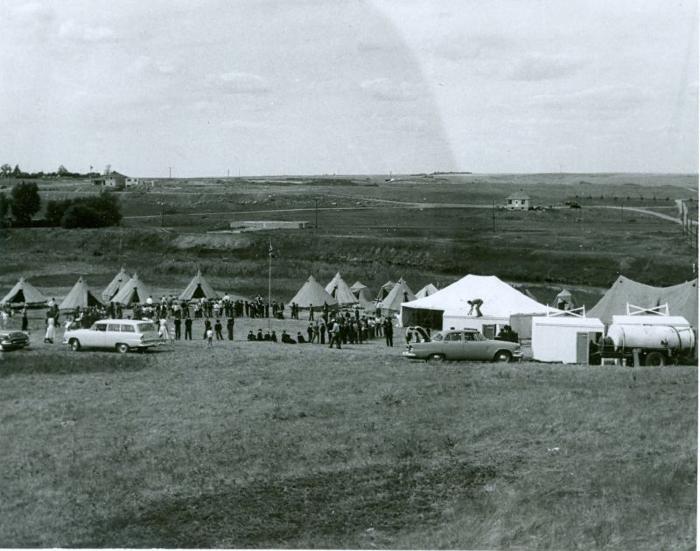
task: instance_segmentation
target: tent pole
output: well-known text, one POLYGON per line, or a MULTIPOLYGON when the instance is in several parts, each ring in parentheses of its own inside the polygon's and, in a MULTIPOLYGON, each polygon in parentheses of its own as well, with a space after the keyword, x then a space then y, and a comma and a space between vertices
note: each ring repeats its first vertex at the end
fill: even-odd
POLYGON ((270 318, 271 310, 271 281, 272 257, 273 251, 270 239, 269 246, 269 253, 268 282, 268 303, 267 307, 268 315, 268 331, 271 330, 271 316, 270 318))

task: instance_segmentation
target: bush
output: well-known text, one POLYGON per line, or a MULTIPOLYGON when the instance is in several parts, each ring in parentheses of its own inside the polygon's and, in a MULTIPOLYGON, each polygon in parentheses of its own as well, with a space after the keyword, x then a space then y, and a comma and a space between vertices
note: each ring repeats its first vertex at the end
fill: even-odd
POLYGON ((11 209, 16 225, 21 226, 26 226, 31 225, 32 218, 40 209, 41 205, 41 201, 36 183, 26 183, 22 182, 13 186, 11 193, 11 209))
POLYGON ((95 228, 103 226, 100 212, 90 206, 83 204, 73 204, 67 208, 61 220, 61 226, 65 228, 95 228))
POLYGON ((119 225, 122 216, 119 203, 116 197, 105 192, 98 196, 58 201, 51 201, 47 204, 46 219, 49 224, 55 226, 61 226, 65 228, 76 228, 80 227, 89 228, 119 225))

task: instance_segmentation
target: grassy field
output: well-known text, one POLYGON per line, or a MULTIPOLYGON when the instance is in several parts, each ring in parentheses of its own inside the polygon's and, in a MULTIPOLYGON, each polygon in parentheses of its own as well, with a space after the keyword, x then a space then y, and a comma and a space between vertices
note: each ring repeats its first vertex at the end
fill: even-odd
MULTIPOLYGON (((592 368, 528 363, 505 365, 408 363, 400 357, 401 348, 387 349, 378 342, 332 350, 314 345, 291 346, 223 341, 208 351, 200 339, 145 355, 90 352, 72 353, 62 347, 45 345, 33 334, 33 349, 0 355, 0 488, 0 542, 3 546, 220 547, 663 549, 693 548, 696 536, 697 371, 694 367, 646 368, 592 368)), ((256 322, 242 322, 236 328, 240 338, 256 322)))
MULTIPOLYGON (((430 282, 443 287, 468 273, 495 274, 509 282, 526 285, 539 300, 550 303, 561 288, 571 288, 578 303, 591 307, 620 273, 653 285, 670 285, 694 278, 693 266, 698 251, 685 240, 679 225, 641 213, 600 207, 620 205, 675 215, 675 199, 697 197, 697 175, 580 174, 576 175, 431 175, 397 176, 394 182, 383 176, 161 180, 152 188, 120 193, 125 219, 122 227, 97 230, 25 229, 0 231, 4 264, 0 270, 0 287, 10 287, 22 274, 48 293, 61 297, 81 274, 96 288, 102 288, 122 265, 138 274, 158 293, 181 291, 199 266, 217 288, 247 297, 266 292, 268 241, 275 247, 273 298, 288 302, 310 273, 325 283, 339 270, 350 284, 358 278, 375 290, 386 281, 404 277, 415 291, 430 282), (212 234, 207 231, 226 229, 231 221, 248 219, 303 220, 318 224, 318 230, 286 230, 240 234, 212 234), (520 188, 526 191, 535 205, 560 207, 545 211, 511 212, 489 208, 520 188), (583 209, 562 208, 567 200, 577 200, 583 209)), ((83 182, 40 182, 42 197, 46 200, 95 193, 93 185, 83 182)))

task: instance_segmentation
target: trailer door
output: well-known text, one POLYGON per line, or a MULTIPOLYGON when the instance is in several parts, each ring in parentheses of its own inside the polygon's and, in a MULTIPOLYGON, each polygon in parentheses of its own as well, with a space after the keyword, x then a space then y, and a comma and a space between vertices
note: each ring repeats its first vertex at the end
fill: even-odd
POLYGON ((576 335, 576 361, 578 364, 587 365, 589 364, 589 334, 585 332, 578 332, 576 335))

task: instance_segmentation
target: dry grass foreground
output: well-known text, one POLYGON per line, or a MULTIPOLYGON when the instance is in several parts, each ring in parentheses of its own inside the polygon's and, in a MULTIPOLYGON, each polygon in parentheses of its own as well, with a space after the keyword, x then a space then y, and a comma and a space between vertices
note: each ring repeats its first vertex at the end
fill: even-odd
POLYGON ((146 355, 91 352, 72 353, 56 345, 0 355, 0 546, 177 547, 504 548, 688 548, 695 545, 697 374, 696 368, 589 368, 531 363, 515 365, 407 363, 399 355, 401 348, 387 349, 377 343, 332 350, 313 345, 289 346, 225 341, 208 350, 199 339, 146 355))

